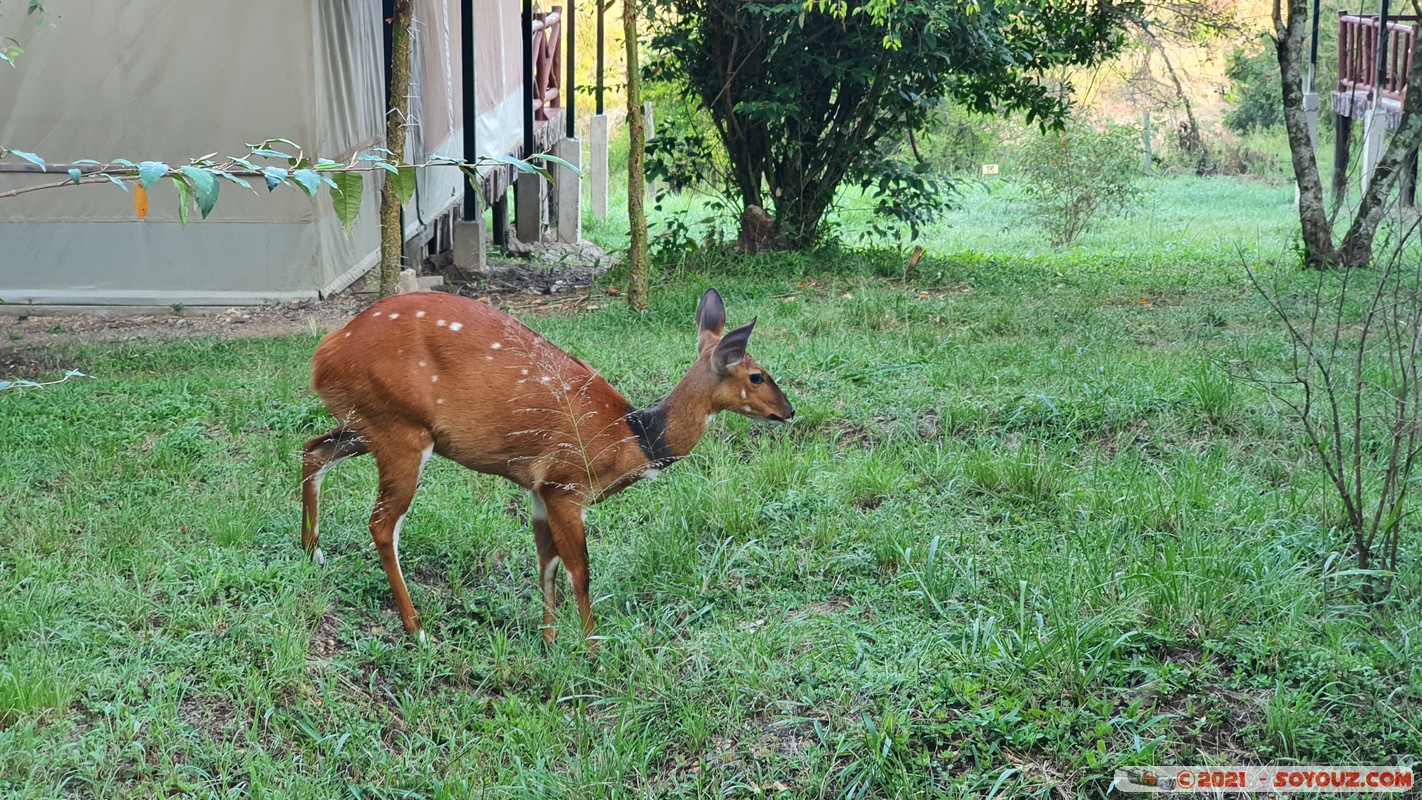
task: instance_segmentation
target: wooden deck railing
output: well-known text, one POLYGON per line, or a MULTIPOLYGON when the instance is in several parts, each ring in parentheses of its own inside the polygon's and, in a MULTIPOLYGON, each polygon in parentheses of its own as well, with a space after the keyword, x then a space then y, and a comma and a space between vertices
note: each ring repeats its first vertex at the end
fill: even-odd
POLYGON ((1406 77, 1409 72, 1419 16, 1390 16, 1387 23, 1386 48, 1381 78, 1377 76, 1377 55, 1379 19, 1377 15, 1363 15, 1341 12, 1339 17, 1338 54, 1338 84, 1340 92, 1365 92, 1370 101, 1377 90, 1382 98, 1400 103, 1406 88, 1406 77))
POLYGON ((551 12, 535 12, 533 16, 533 58, 535 75, 533 97, 534 114, 537 121, 550 120, 550 109, 561 107, 561 47, 560 43, 561 23, 561 6, 553 6, 551 12))

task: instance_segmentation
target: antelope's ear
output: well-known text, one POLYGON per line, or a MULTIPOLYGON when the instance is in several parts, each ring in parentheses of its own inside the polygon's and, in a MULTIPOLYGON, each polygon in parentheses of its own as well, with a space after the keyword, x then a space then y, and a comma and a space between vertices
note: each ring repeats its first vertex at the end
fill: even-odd
POLYGON ((698 303, 696 315, 696 321, 698 328, 698 352, 704 352, 720 338, 724 329, 726 317, 723 301, 718 291, 713 288, 709 288, 698 303))
POLYGON ((757 322, 754 318, 751 322, 729 332, 716 344, 713 354, 713 364, 718 373, 725 374, 745 357, 749 338, 757 322))

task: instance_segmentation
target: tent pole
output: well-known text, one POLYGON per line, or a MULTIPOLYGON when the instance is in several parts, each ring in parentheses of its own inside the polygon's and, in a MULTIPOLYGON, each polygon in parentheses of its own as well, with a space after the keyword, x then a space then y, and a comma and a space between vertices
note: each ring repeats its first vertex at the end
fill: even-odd
POLYGON ((596 29, 596 115, 604 115, 604 66, 605 32, 604 18, 606 9, 603 0, 594 0, 597 4, 596 29))
MULTIPOLYGON (((466 163, 475 163, 477 159, 477 119, 475 61, 475 38, 473 12, 473 0, 461 0, 461 37, 462 71, 463 157, 466 163)), ((479 218, 479 182, 472 176, 468 176, 465 183, 464 201, 462 215, 464 220, 474 220, 479 218)))
POLYGON ((576 86, 575 63, 576 58, 575 27, 576 16, 574 0, 567 0, 567 32, 564 56, 567 63, 567 75, 563 92, 567 99, 563 102, 566 119, 566 136, 573 139, 576 135, 575 120, 575 108, 576 86))
POLYGON ((535 82, 532 23, 533 9, 532 0, 524 0, 522 14, 523 60, 523 123, 524 130, 522 159, 530 158, 534 153, 535 147, 534 124, 534 110, 533 110, 535 82))

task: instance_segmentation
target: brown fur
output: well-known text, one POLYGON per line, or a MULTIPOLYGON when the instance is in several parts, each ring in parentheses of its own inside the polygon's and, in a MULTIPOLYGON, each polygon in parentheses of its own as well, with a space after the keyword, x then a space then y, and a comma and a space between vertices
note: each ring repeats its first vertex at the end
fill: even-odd
POLYGON ((420 628, 398 562, 398 529, 416 491, 421 471, 430 451, 479 472, 503 476, 533 493, 534 529, 543 587, 545 636, 551 642, 556 595, 551 587, 559 560, 569 574, 587 637, 593 634, 583 508, 629 486, 651 470, 690 453, 705 432, 707 417, 724 409, 763 419, 789 420, 795 412, 768 374, 743 350, 755 322, 722 336, 725 312, 718 294, 710 289, 698 309, 699 357, 665 401, 642 413, 660 437, 665 461, 650 459, 628 419, 630 403, 588 365, 562 351, 527 326, 484 303, 442 293, 401 294, 378 302, 321 341, 313 358, 313 387, 342 426, 307 442, 303 464, 303 546, 317 554, 319 477, 339 460, 371 452, 380 473, 378 497, 369 525, 406 629, 413 634, 420 628))

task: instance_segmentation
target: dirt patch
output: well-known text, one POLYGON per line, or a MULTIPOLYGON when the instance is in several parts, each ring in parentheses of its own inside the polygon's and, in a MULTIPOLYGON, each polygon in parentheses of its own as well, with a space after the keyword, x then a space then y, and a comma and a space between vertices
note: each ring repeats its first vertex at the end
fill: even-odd
POLYGON ((340 641, 340 635, 341 619, 334 611, 325 613, 312 635, 310 647, 310 652, 322 660, 331 660, 339 652, 348 648, 340 641))
MULTIPOLYGON (((114 344, 196 337, 229 339, 269 337, 335 330, 377 298, 360 283, 351 289, 320 301, 301 300, 262 306, 184 308, 176 305, 171 313, 122 316, 123 308, 95 308, 92 312, 48 314, 11 307, 0 318, 0 376, 30 379, 65 371, 71 365, 52 352, 58 348, 86 344, 114 344)), ((461 283, 448 278, 439 290, 480 299, 518 316, 594 309, 622 298, 592 293, 594 282, 618 262, 590 243, 568 244, 552 242, 537 245, 525 258, 495 257, 474 283, 461 283)))
POLYGON ((82 344, 118 344, 137 341, 159 341, 191 337, 213 337, 224 339, 268 337, 334 329, 366 305, 370 299, 361 295, 346 295, 322 301, 297 301, 277 305, 234 308, 225 310, 122 317, 109 316, 112 310, 81 314, 0 316, 0 373, 23 377, 62 371, 68 365, 52 354, 53 349, 82 344))
POLYGON ((183 697, 178 707, 178 715, 181 720, 210 740, 218 740, 230 731, 240 716, 238 709, 226 697, 205 695, 195 692, 190 692, 183 697))
POLYGON ((830 617, 839 615, 849 610, 853 604, 852 596, 833 596, 825 600, 813 602, 802 608, 790 610, 786 615, 786 620, 794 620, 815 617, 830 617))

